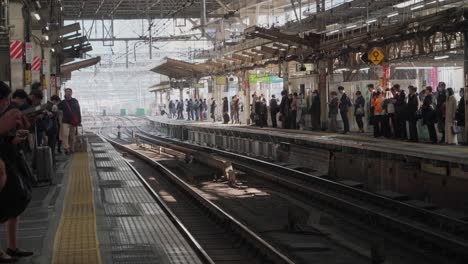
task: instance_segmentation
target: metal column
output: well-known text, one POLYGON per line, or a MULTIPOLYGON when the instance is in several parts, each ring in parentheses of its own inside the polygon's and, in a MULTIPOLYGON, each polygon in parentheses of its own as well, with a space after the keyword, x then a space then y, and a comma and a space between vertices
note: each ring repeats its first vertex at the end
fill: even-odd
MULTIPOLYGON (((9 24, 15 25, 14 30, 10 30, 10 35, 9 37, 10 41, 14 40, 18 40, 24 43, 25 29, 25 23, 22 10, 23 6, 22 1, 13 1, 13 0, 9 2, 8 10, 9 8, 9 24)), ((24 66, 22 60, 10 60, 10 71, 11 75, 10 84, 12 90, 20 89, 24 89, 24 66)))
MULTIPOLYGON (((465 88, 464 92, 465 106, 465 132, 464 130, 465 137, 464 137, 466 142, 464 143, 468 143, 468 28, 465 27, 463 32, 464 36, 464 78, 465 88)), ((465 2, 464 13, 464 17, 466 21, 468 18, 468 4, 466 3, 465 2)))

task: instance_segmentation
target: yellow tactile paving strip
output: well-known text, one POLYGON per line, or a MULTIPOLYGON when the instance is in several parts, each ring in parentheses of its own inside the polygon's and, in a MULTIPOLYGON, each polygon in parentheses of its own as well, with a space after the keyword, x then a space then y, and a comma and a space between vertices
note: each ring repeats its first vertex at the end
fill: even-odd
POLYGON ((96 219, 91 176, 89 171, 88 158, 87 153, 77 153, 73 155, 68 174, 68 183, 67 190, 65 195, 62 215, 55 237, 52 264, 73 264, 84 263, 86 264, 101 263, 96 231, 96 219))

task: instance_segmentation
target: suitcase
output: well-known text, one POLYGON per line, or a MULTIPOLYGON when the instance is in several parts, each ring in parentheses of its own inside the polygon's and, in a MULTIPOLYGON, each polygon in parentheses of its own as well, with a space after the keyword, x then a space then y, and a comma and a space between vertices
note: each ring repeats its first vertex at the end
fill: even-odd
POLYGON ((34 154, 36 173, 37 177, 37 182, 49 182, 51 185, 53 179, 55 175, 53 164, 53 158, 51 149, 47 146, 38 146, 37 141, 37 127, 35 130, 36 132, 34 136, 35 140, 35 145, 34 154))
POLYGON ((87 152, 87 141, 85 136, 84 135, 84 129, 81 125, 81 134, 79 133, 80 127, 77 127, 77 130, 78 136, 77 136, 74 148, 75 152, 87 152))

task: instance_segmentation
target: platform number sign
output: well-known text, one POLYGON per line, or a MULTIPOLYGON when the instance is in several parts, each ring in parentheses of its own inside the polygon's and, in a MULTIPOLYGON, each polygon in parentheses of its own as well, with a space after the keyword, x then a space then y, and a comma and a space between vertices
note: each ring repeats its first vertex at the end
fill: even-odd
POLYGON ((368 56, 369 61, 370 61, 375 65, 377 65, 381 63, 385 58, 384 52, 380 48, 376 47, 374 48, 373 48, 369 51, 368 56))

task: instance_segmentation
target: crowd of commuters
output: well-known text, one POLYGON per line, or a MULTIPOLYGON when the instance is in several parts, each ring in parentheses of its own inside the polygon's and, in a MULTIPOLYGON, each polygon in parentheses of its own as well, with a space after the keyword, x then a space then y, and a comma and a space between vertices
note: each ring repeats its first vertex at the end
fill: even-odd
MULTIPOLYGON (((392 138, 417 142, 419 141, 418 120, 421 120, 423 126, 426 126, 429 134, 430 142, 434 144, 438 143, 457 144, 459 136, 464 143, 463 132, 465 124, 464 89, 460 89, 460 99, 458 104, 452 88, 446 88, 445 82, 440 82, 435 92, 430 85, 418 93, 417 88, 411 85, 408 88, 408 95, 397 83, 390 89, 375 88, 372 84, 368 85, 369 96, 367 112, 368 120, 368 124, 373 126, 373 131, 374 137, 381 137, 392 138), (440 135, 439 140, 437 129, 440 135)), ((364 114, 362 111, 357 109, 362 107, 364 103, 361 93, 356 92, 355 113, 361 121, 364 114)), ((356 117, 361 131, 364 125, 356 117)))
POLYGON ((56 149, 61 152, 61 142, 66 153, 73 152, 73 142, 76 129, 81 123, 81 116, 78 101, 72 97, 72 89, 66 89, 64 101, 54 94, 46 104, 42 104, 43 100, 42 86, 38 83, 33 84, 29 94, 20 89, 13 92, 6 83, 0 81, 0 223, 5 223, 7 248, 5 252, 0 250, 0 263, 9 263, 16 262, 19 258, 33 255, 33 252, 19 248, 17 244, 19 217, 27 207, 32 197, 32 188, 37 182, 34 172, 35 162, 38 158, 34 150, 39 146, 49 146, 54 154, 56 149), (45 107, 38 107, 39 111, 27 111, 41 105, 45 107))
MULTIPOLYGON (((461 99, 457 102, 452 88, 446 88, 445 83, 440 82, 435 92, 430 85, 418 93, 417 88, 410 85, 406 92, 397 84, 388 89, 375 88, 373 84, 368 84, 367 99, 360 90, 356 92, 353 100, 347 95, 343 86, 338 86, 337 91, 331 91, 328 103, 328 128, 330 132, 338 132, 338 115, 342 121, 343 128, 341 132, 345 134, 350 132, 350 125, 349 114, 353 113, 359 133, 364 133, 366 128, 372 131, 375 137, 381 137, 405 140, 416 142, 420 141, 420 124, 426 126, 431 143, 438 143, 457 144, 459 136, 464 143, 466 140, 462 138, 465 124, 464 99, 464 89, 459 90, 461 99)), ((278 127, 278 119, 283 129, 305 129, 308 117, 310 122, 307 126, 313 130, 323 130, 321 115, 322 108, 318 90, 313 90, 310 97, 307 101, 304 94, 281 92, 281 99, 272 94, 268 104, 266 98, 263 94, 259 95, 255 92, 251 95, 250 114, 251 124, 260 127, 268 126, 268 119, 270 119, 272 128, 278 127)), ((183 101, 170 101, 168 114, 170 118, 184 119, 184 108, 188 119, 199 121, 208 120, 208 110, 212 121, 216 121, 215 115, 217 104, 212 97, 209 108, 206 99, 187 99, 183 101)), ((221 110, 223 123, 226 124, 230 122, 240 124, 240 112, 243 112, 243 106, 238 96, 234 95, 230 100, 226 97, 222 98, 221 110)))

